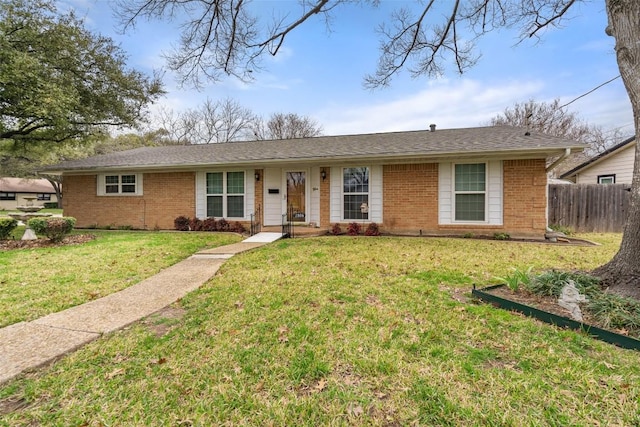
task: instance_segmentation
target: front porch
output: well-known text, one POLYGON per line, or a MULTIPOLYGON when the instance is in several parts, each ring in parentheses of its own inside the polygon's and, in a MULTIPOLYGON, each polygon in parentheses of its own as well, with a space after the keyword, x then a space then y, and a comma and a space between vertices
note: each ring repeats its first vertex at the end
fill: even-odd
MULTIPOLYGON (((297 225, 291 224, 291 231, 292 237, 309 237, 326 235, 329 231, 329 228, 325 227, 310 227, 303 224, 297 225)), ((260 232, 278 233, 282 233, 282 226, 262 226, 260 232)))

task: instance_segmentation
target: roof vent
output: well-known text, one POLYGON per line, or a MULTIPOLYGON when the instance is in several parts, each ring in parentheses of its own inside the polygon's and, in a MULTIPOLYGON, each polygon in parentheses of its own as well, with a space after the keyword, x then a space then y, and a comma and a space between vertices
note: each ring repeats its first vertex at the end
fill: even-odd
POLYGON ((430 129, 431 132, 435 132, 436 128, 436 124, 431 124, 429 125, 430 129))

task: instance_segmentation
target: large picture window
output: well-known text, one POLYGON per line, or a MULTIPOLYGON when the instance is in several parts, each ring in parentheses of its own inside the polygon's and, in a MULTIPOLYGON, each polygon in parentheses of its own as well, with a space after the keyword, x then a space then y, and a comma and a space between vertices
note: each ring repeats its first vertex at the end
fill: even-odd
POLYGON ((244 218, 245 194, 245 175, 243 171, 237 172, 214 172, 206 174, 207 210, 207 217, 232 218, 244 218))
POLYGON ((368 167, 343 168, 343 216, 344 220, 369 220, 368 208, 369 202, 369 178, 370 172, 368 167), (364 205, 368 209, 361 209, 364 205))
POLYGON ((16 200, 16 193, 14 192, 0 192, 0 200, 16 200))
POLYGON ((455 221, 485 221, 486 217, 486 163, 476 163, 474 164, 456 164, 454 177, 455 181, 455 221))

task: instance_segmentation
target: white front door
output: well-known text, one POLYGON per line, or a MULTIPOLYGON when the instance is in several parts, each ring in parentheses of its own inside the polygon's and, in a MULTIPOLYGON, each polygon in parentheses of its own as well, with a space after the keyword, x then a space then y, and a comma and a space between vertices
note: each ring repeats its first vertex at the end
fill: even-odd
POLYGON ((282 208, 282 200, 286 195, 282 188, 282 169, 278 168, 266 168, 264 171, 263 187, 264 209, 264 226, 276 226, 282 224, 282 215, 284 212, 282 208))
POLYGON ((312 220, 309 217, 310 210, 309 179, 309 172, 306 168, 296 169, 268 168, 264 170, 263 188, 264 206, 264 226, 271 226, 281 225, 285 214, 288 221, 295 222, 306 223, 312 220))

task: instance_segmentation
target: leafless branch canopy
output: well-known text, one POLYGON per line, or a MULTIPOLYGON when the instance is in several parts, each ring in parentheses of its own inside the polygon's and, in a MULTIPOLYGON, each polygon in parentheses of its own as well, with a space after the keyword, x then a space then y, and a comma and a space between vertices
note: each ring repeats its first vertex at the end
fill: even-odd
MULTIPOLYGON (((179 23, 181 33, 179 43, 167 56, 169 68, 178 71, 184 84, 201 85, 205 80, 216 81, 226 75, 236 76, 244 81, 252 81, 252 73, 261 69, 261 59, 266 55, 277 55, 287 36, 317 15, 322 16, 328 22, 335 9, 347 3, 365 3, 373 7, 379 5, 379 0, 300 0, 300 10, 291 18, 288 13, 278 16, 274 5, 271 23, 258 15, 250 0, 116 0, 118 14, 125 30, 141 19, 157 19, 179 23)), ((474 45, 477 38, 495 29, 516 27, 520 29, 521 40, 537 36, 547 28, 560 25, 573 5, 586 0, 426 0, 409 7, 403 7, 393 12, 387 21, 379 26, 380 44, 380 56, 377 69, 374 73, 365 77, 365 85, 371 88, 387 86, 395 75, 406 68, 413 77, 426 75, 437 76, 444 72, 447 63, 453 62, 458 72, 462 73, 475 64, 479 57, 474 45)))

